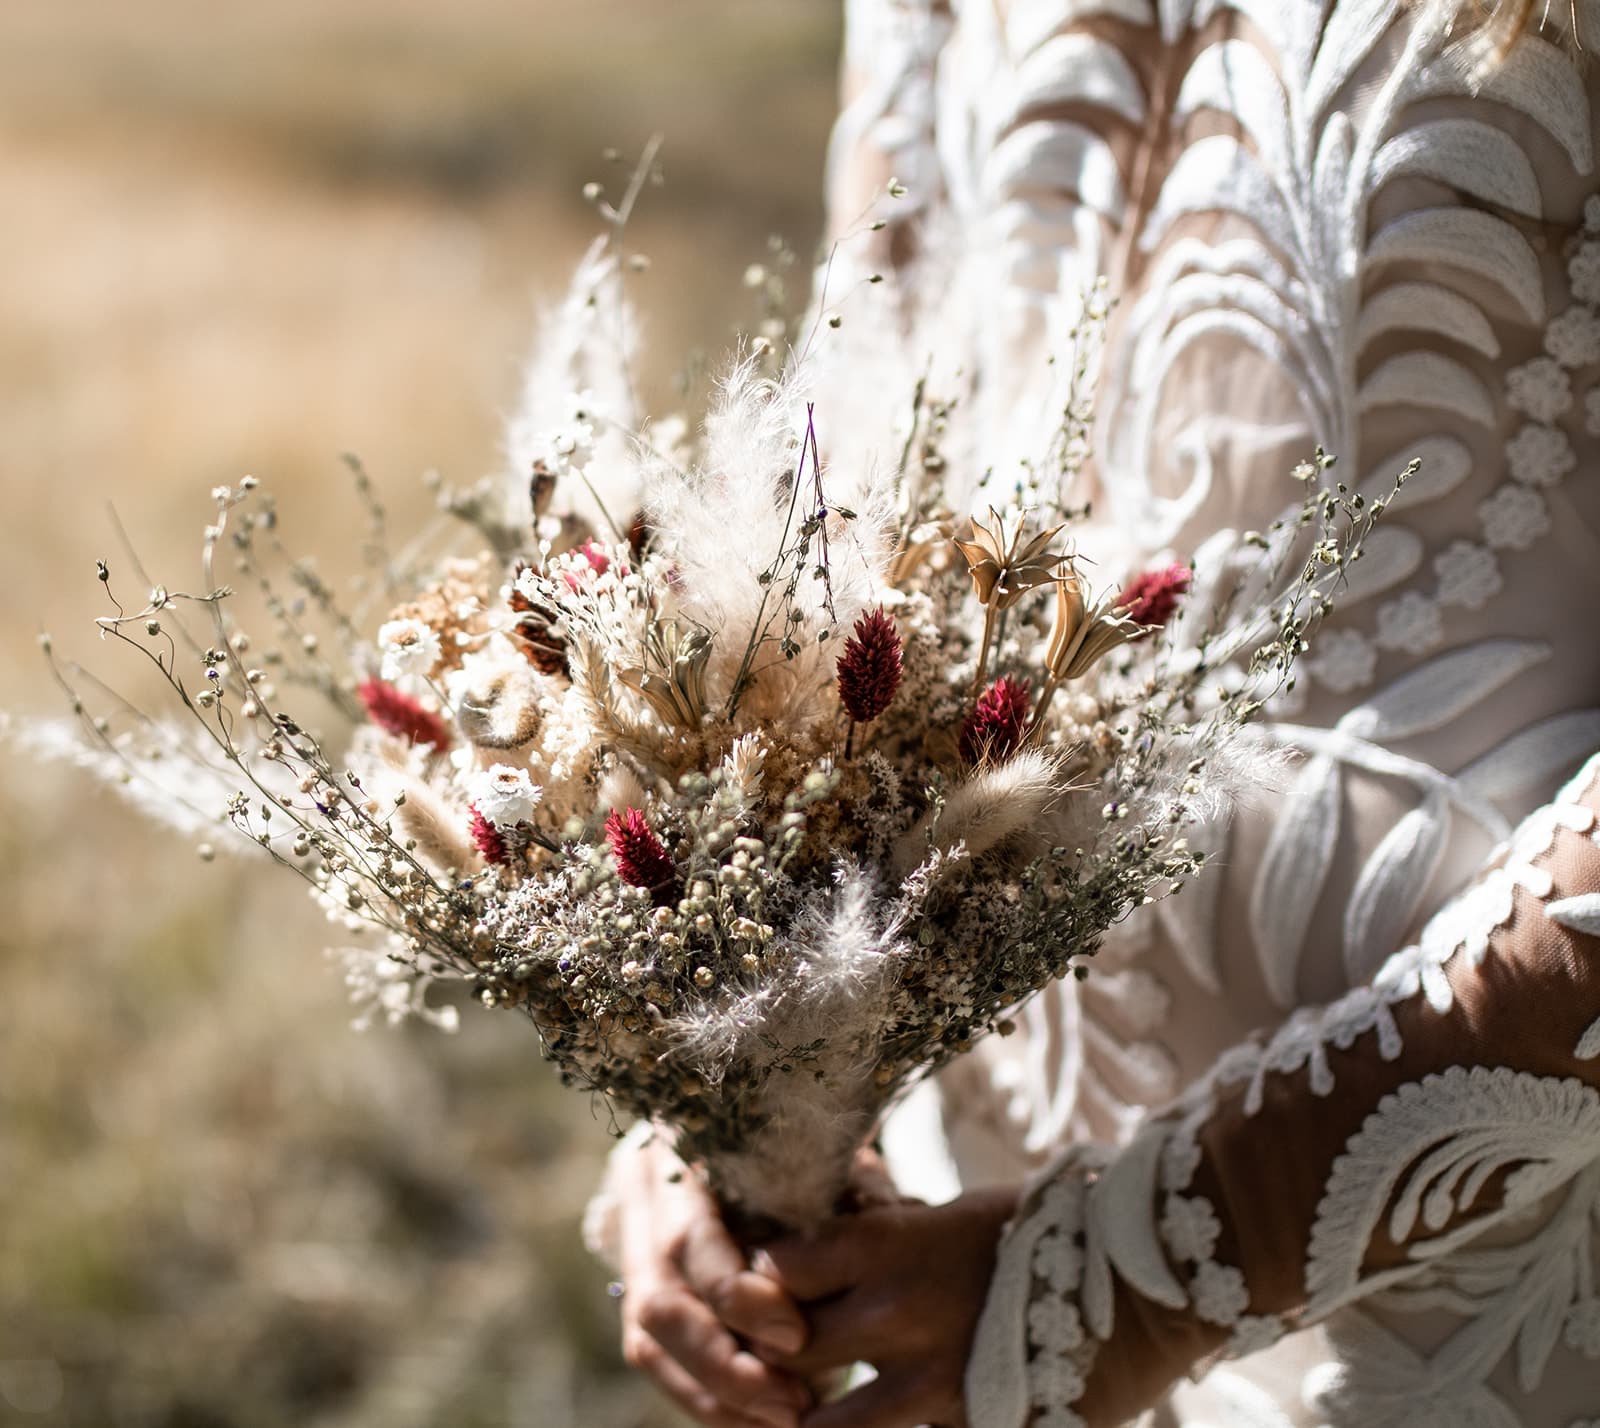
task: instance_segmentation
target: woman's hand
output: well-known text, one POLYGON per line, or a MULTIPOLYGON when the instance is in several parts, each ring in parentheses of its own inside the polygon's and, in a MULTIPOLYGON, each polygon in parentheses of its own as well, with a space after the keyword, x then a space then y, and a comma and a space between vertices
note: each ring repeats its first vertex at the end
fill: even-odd
POLYGON ((807 1330, 798 1308, 772 1278, 752 1271, 701 1183, 658 1141, 640 1147, 628 1168, 618 1167, 618 1182, 623 1353, 629 1364, 645 1373, 685 1411, 708 1428, 796 1428, 812 1397, 801 1380, 762 1361, 741 1343, 741 1337, 773 1358, 801 1350, 807 1330))
POLYGON ((811 1374, 866 1361, 877 1370, 876 1380, 815 1409, 803 1419, 804 1428, 912 1428, 924 1424, 964 1428, 963 1379, 973 1334, 985 1299, 1001 1232, 1017 1205, 1016 1191, 975 1192, 936 1208, 913 1200, 875 1206, 834 1219, 815 1236, 785 1238, 758 1252, 755 1262, 804 1305, 810 1326, 809 1339, 801 1352, 762 1356, 792 1372, 811 1374))

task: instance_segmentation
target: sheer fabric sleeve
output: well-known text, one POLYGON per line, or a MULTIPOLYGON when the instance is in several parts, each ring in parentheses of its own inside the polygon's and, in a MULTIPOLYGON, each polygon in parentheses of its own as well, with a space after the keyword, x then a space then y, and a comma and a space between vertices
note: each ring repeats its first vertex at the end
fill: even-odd
MULTIPOLYGON (((968 1395, 974 1428, 1061 1428, 1122 1422, 1181 1376, 1221 1357, 1245 1355, 1379 1288, 1395 1284, 1545 1197, 1600 1156, 1600 755, 1551 802, 1527 819, 1469 888, 1429 921, 1418 943, 1392 956, 1372 983, 1323 1008, 1298 1012, 1269 1039, 1239 1045, 1175 1106, 1151 1119, 1124 1150, 1076 1146, 1033 1186, 1006 1236, 969 1368, 968 1395)), ((1511 1325, 1523 1371, 1536 1378, 1559 1335, 1582 1336, 1584 1324, 1556 1312, 1541 1326, 1511 1325)))

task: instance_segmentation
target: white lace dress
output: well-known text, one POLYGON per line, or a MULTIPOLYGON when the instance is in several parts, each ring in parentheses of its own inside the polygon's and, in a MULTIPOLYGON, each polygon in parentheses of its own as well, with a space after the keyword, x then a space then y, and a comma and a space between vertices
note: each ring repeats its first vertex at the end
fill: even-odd
POLYGON ((1338 454, 1345 481, 1378 492, 1411 457, 1422 458, 1265 736, 1297 757, 1284 790, 1205 833, 1218 865, 1195 886, 1128 925, 1080 987, 1062 986, 895 1118, 888 1141, 902 1173, 926 1194, 1031 1175, 1029 1196, 1006 1238, 968 1377, 978 1428, 1105 1421, 1130 1335, 1178 1386, 1145 1411, 1156 1424, 1577 1428, 1600 1414, 1600 830, 1600 537, 1600 185, 1594 174, 1598 73, 1574 60, 1556 21, 1476 80, 1452 53, 1436 6, 1362 0, 854 0, 832 177, 837 212, 891 171, 909 187, 896 253, 936 230, 960 244, 980 423, 1002 444, 1046 386, 1040 355, 1062 296, 1104 273, 1116 298, 1098 397, 1096 516, 1147 555, 1224 552, 1232 532, 1263 528, 1297 495, 1284 474, 1317 443, 1338 454))

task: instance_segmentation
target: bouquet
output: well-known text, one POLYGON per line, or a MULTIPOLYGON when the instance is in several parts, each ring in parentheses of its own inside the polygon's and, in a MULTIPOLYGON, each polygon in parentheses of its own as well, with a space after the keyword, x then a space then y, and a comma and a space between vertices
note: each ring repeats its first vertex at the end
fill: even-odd
POLYGON ((584 263, 533 367, 503 476, 440 499, 475 539, 443 559, 395 558, 383 546, 383 511, 359 466, 381 608, 355 614, 313 568, 284 555, 275 507, 252 479, 215 491, 198 594, 160 588, 125 608, 106 564, 104 637, 152 663, 180 717, 117 722, 86 710, 82 672, 57 667, 83 720, 82 757, 119 777, 154 781, 146 803, 192 833, 224 824, 303 881, 357 945, 340 950, 364 1015, 455 1017, 428 1000, 435 982, 464 981, 483 1005, 526 1015, 563 1081, 663 1127, 732 1213, 803 1229, 835 1210, 855 1152, 899 1093, 990 1033, 1007 1034, 1017 1005, 1058 977, 1080 975, 1111 925, 1202 871, 1184 831, 1237 784, 1245 727, 1282 683, 1382 504, 1327 485, 1324 455, 1298 469, 1306 497, 1267 533, 1230 536, 1147 571, 1106 571, 1084 509, 1064 503, 1090 460, 1088 391, 1106 295, 1091 292, 1071 333, 1062 400, 1046 440, 1025 464, 987 475, 964 427, 965 378, 932 364, 901 384, 910 335, 868 281, 839 303, 817 300, 804 342, 762 341, 733 360, 699 433, 637 412, 628 369, 636 341, 620 236, 635 186, 584 263), (236 612, 241 590, 260 597, 274 630, 258 642, 236 612))

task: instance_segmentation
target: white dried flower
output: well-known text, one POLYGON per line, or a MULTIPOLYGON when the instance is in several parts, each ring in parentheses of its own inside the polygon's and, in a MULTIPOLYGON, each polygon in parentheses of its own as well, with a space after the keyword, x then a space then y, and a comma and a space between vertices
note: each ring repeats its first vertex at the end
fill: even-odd
POLYGON ((534 811, 543 796, 543 789, 532 783, 527 770, 504 764, 496 764, 468 779, 468 795, 470 803, 493 827, 502 831, 530 821, 534 811))
POLYGON ((439 636, 430 626, 415 618, 404 618, 388 622, 379 628, 377 640, 382 659, 381 674, 387 681, 409 674, 427 676, 437 667, 442 651, 439 636))

